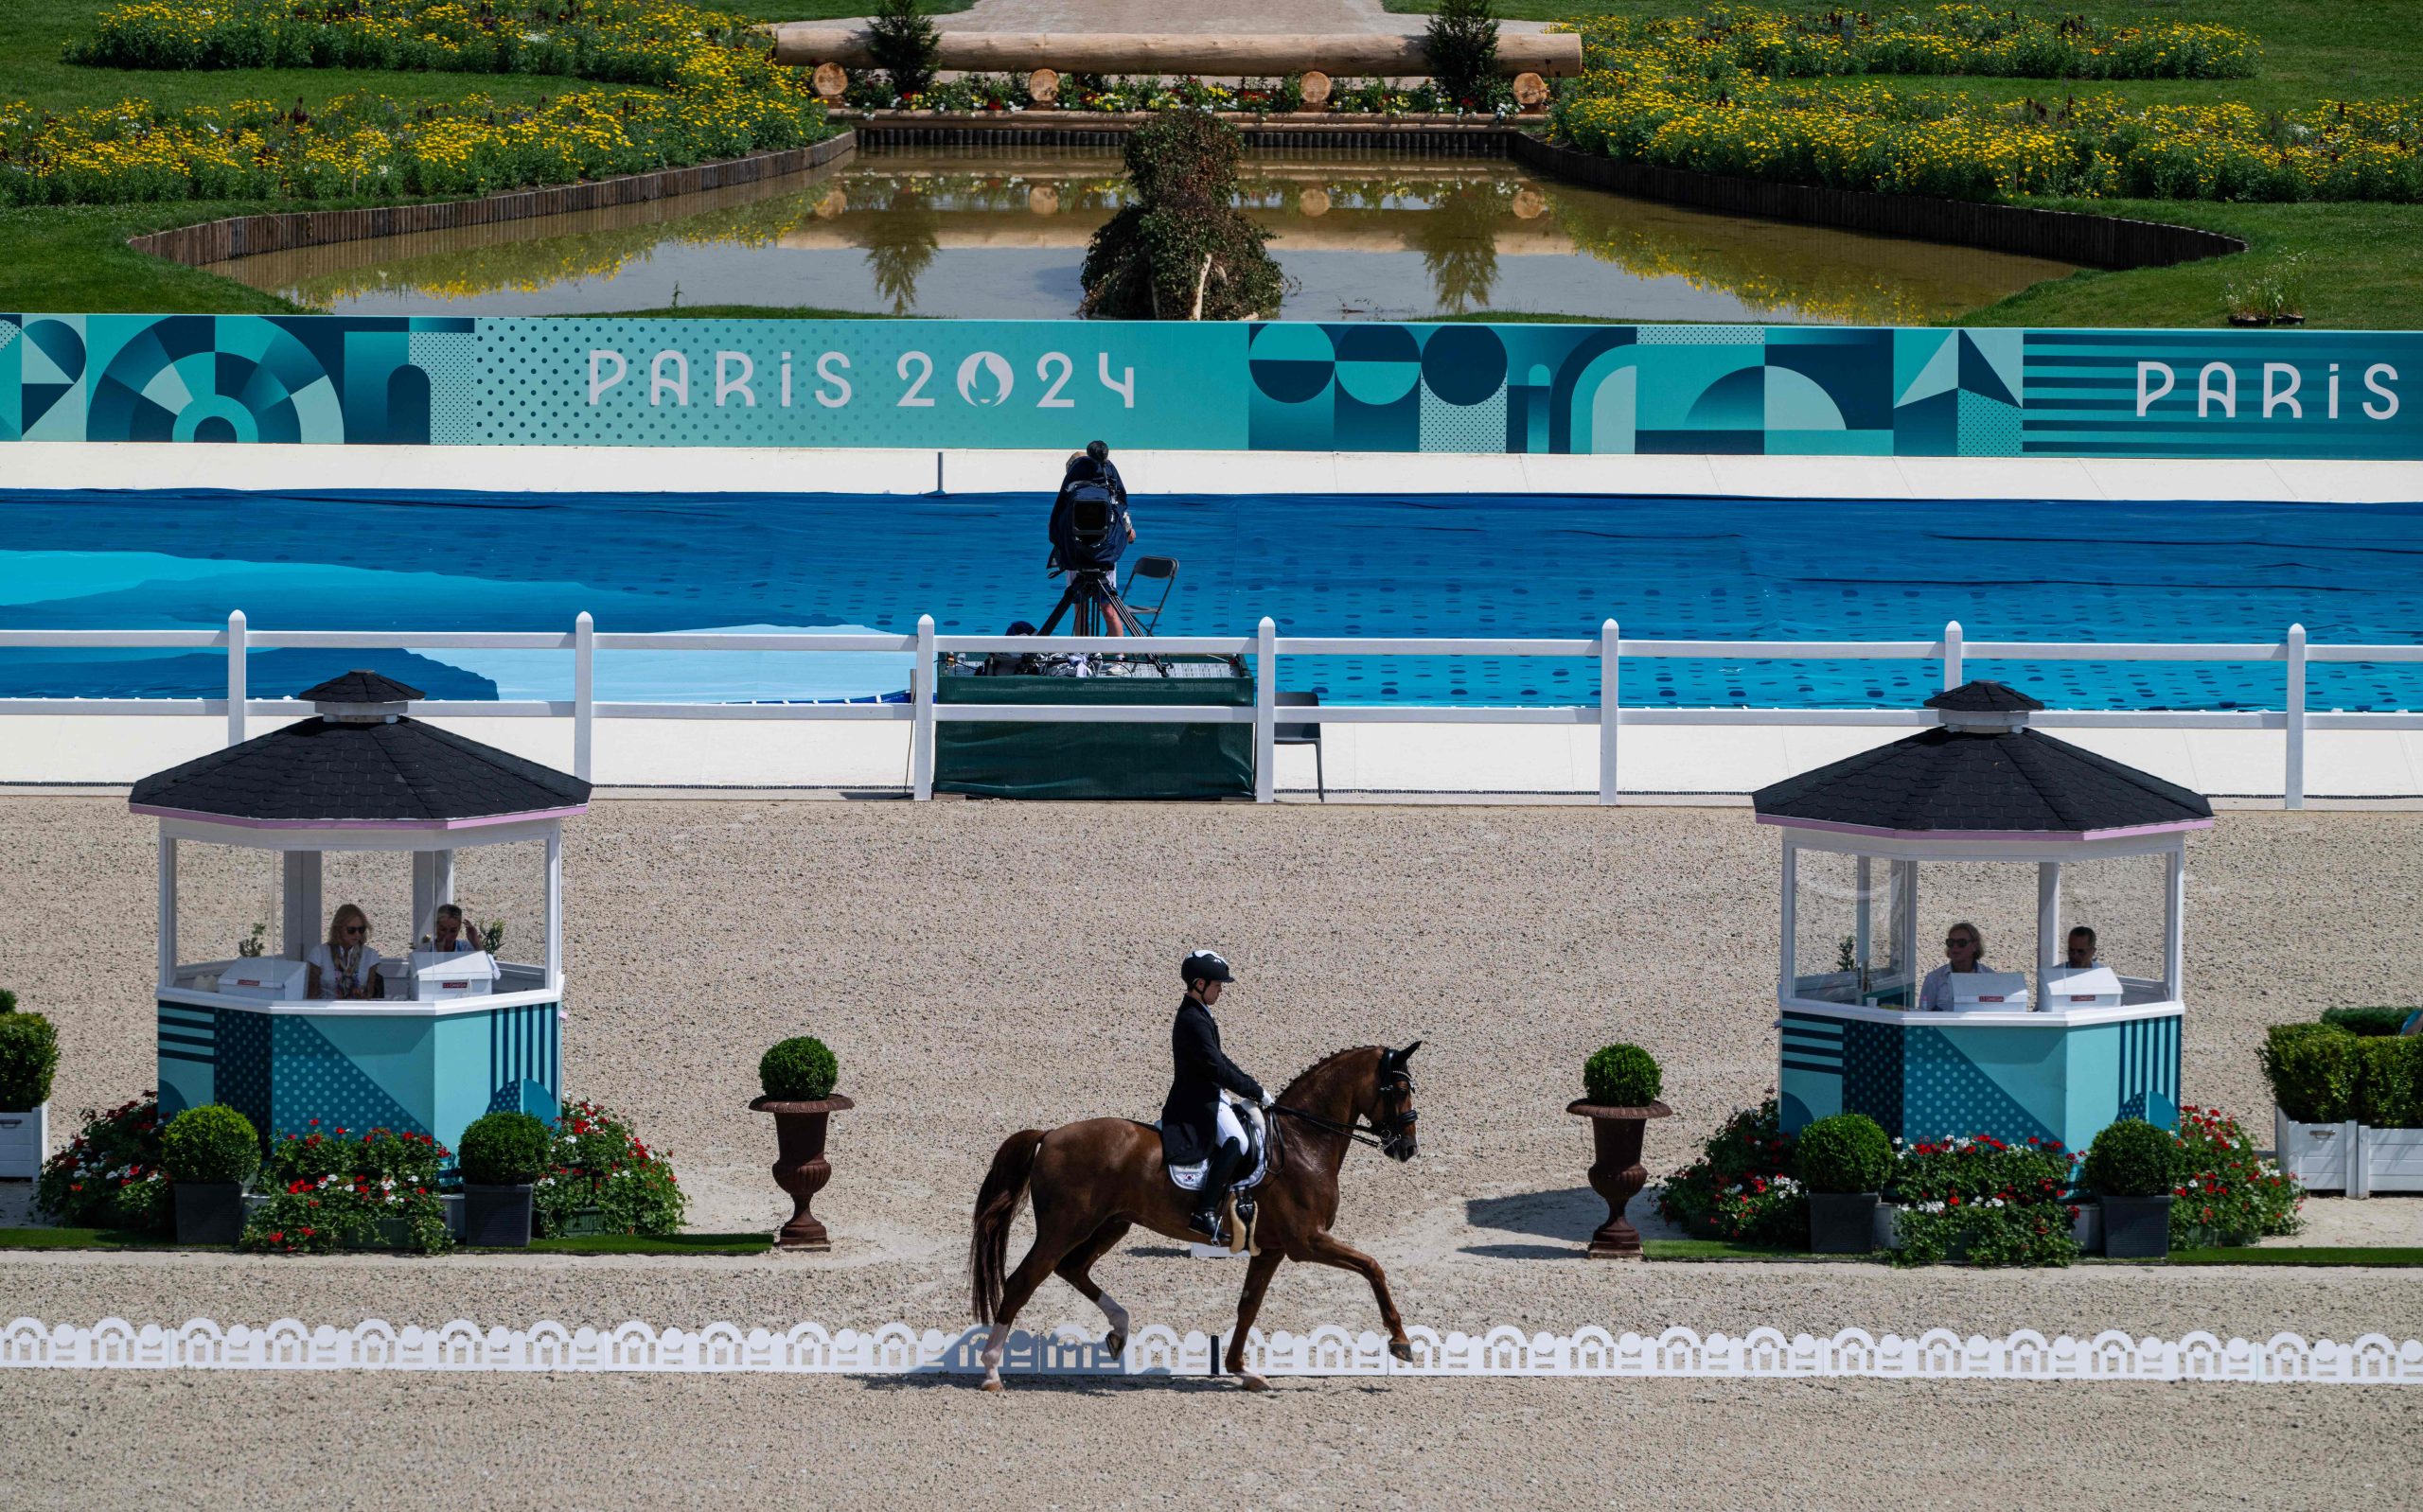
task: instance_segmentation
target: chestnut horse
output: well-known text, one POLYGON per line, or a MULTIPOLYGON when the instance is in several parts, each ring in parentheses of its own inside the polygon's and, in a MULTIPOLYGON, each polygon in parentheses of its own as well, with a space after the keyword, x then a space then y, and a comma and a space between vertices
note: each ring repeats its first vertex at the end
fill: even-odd
MULTIPOLYGON (((1158 1132, 1150 1124, 1107 1117, 1015 1134, 1000 1146, 977 1196, 970 1263, 974 1319, 992 1327, 982 1353, 986 1390, 999 1390, 1003 1343, 1016 1317, 1047 1277, 1055 1272, 1103 1310, 1109 1325, 1104 1346, 1115 1356, 1124 1350, 1131 1316, 1089 1276, 1089 1269, 1137 1223, 1172 1239, 1199 1239, 1189 1226, 1190 1198, 1167 1175, 1158 1132), (1032 1187, 1036 1239, 1017 1269, 1005 1275, 1009 1233, 1020 1198, 1032 1187)), ((1414 1083, 1406 1065, 1420 1041, 1401 1050, 1368 1046, 1333 1053, 1286 1085, 1269 1117, 1277 1146, 1266 1177, 1251 1193, 1258 1206, 1253 1246, 1225 1364, 1250 1390, 1267 1389, 1265 1380, 1244 1370, 1244 1345, 1272 1275, 1284 1258, 1356 1271, 1370 1281, 1397 1359, 1410 1360, 1410 1345, 1380 1264, 1329 1234, 1338 1207, 1338 1175, 1351 1141, 1371 1143, 1401 1163, 1416 1154, 1414 1083)))

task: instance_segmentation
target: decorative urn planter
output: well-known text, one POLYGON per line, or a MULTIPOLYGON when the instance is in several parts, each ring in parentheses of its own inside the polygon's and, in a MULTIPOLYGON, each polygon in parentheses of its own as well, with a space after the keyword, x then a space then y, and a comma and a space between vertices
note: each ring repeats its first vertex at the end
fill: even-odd
POLYGON ((2108 1258, 2163 1258, 2169 1253, 2169 1219, 2173 1197, 2167 1194, 2148 1197, 2125 1197, 2105 1195, 2100 1198, 2103 1236, 2103 1252, 2108 1258))
POLYGON ((1595 1159, 1587 1173, 1591 1187, 1609 1205, 1609 1218, 1593 1233, 1587 1253, 1596 1258, 1638 1258, 1642 1253, 1639 1234, 1624 1216, 1627 1204, 1646 1184, 1646 1172, 1640 1162, 1646 1121, 1671 1116, 1671 1110, 1661 1101, 1632 1107, 1598 1105, 1579 1099, 1567 1106, 1567 1113, 1592 1120, 1595 1159))
POLYGON ((811 1199, 828 1184, 832 1170, 825 1157, 828 1118, 832 1113, 854 1108, 853 1099, 836 1093, 819 1100, 787 1101, 761 1097, 750 1103, 751 1110, 771 1114, 775 1120, 779 1154, 770 1170, 775 1181, 795 1201, 795 1211, 776 1236, 777 1248, 819 1252, 830 1250, 829 1230, 810 1213, 811 1199))
POLYGON ((176 1240, 185 1244, 234 1245, 239 1240, 246 1213, 242 1184, 233 1182, 214 1183, 184 1182, 171 1184, 176 1240))
POLYGON ((465 1246, 519 1248, 529 1246, 532 1238, 534 1187, 529 1185, 483 1185, 465 1181, 459 1239, 465 1246))
POLYGON ((1830 1193, 1808 1192, 1811 1247, 1813 1253, 1834 1255, 1866 1255, 1879 1246, 1876 1241, 1876 1216, 1880 1202, 1880 1193, 1830 1193))

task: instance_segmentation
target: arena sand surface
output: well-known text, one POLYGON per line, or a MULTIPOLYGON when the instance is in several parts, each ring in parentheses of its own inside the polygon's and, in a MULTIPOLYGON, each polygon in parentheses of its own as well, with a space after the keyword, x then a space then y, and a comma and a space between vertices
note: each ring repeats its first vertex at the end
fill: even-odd
MULTIPOLYGON (((1608 1266, 1577 1254, 1596 1218, 1584 1129, 1562 1112, 1591 1048, 1629 1038, 1659 1056, 1676 1117, 1651 1130, 1652 1171, 1678 1168, 1718 1121, 1772 1084, 1777 841, 1740 809, 610 801, 569 827, 568 1090, 623 1109, 678 1165, 699 1229, 770 1228, 788 1209, 767 1177, 771 1130, 746 1108, 762 1047, 792 1032, 825 1037, 860 1108, 834 1120, 831 1256, 726 1260, 0 1256, 0 1317, 446 1322, 958 1326, 969 1202, 989 1154, 1009 1133, 1106 1113, 1151 1118, 1164 1090, 1176 959, 1199 944, 1229 954, 1242 978, 1219 1012, 1230 1053, 1274 1085, 1337 1046, 1421 1038, 1422 1155, 1406 1167, 1354 1153, 1337 1232, 1383 1259, 1409 1322, 1438 1327, 1955 1330, 2423 1336, 2423 1299, 2403 1273, 2295 1270, 1897 1272, 1867 1264, 1608 1266)), ((815 1488, 846 1461, 852 1499, 904 1503, 991 1481, 1016 1505, 1208 1501, 1205 1475, 1267 1503, 1655 1495, 1677 1505, 1870 1503, 2121 1503, 2153 1481, 2282 1506, 2414 1501, 2412 1456, 2380 1456, 2409 1394, 2383 1390, 1826 1383, 1293 1381, 1249 1406, 1189 1383, 1019 1384, 999 1403, 932 1381, 293 1378, 310 1441, 441 1449, 431 1473, 462 1503, 524 1504, 603 1467, 596 1505, 671 1489, 815 1488), (2246 1447, 2291 1421, 2294 1470, 2246 1447)), ((2190 850, 2188 1098, 2253 1116, 2269 1107, 2254 1058, 2263 1027, 2343 1003, 2411 1001, 2423 922, 2423 815, 2230 813, 2190 850)), ((0 976, 61 1025, 60 1110, 125 1099, 151 1083, 152 829, 112 800, 0 799, 0 976)), ((327 1494, 320 1450, 227 1422, 278 1387, 252 1379, 78 1375, 11 1379, 38 1484, 115 1503, 144 1485, 233 1485, 274 1505, 278 1466, 327 1494)), ((1240 1270, 1138 1234, 1096 1272, 1142 1323, 1226 1330, 1240 1270)), ((220 954, 276 904, 265 858, 188 847, 183 872, 187 957, 220 954)), ((1949 878, 1921 923, 1935 937, 1955 910, 1986 925, 1990 956, 2024 956, 2034 905, 2025 876, 1949 878)), ((1287 1266, 1274 1285, 1263 1327, 1376 1326, 1367 1291, 1348 1275, 1287 1266)), ((537 853, 465 852, 462 894, 521 942, 537 937, 537 853)), ((363 901, 392 948, 409 902, 404 868, 332 858, 327 897, 363 901)), ((2106 954, 2142 949, 2152 908, 2106 879, 2106 954)), ((1055 1281, 1022 1322, 1100 1324, 1055 1281)))

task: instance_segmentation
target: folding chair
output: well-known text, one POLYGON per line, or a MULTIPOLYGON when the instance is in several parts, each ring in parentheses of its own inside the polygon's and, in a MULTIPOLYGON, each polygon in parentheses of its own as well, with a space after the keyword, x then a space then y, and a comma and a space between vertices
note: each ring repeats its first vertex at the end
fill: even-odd
MULTIPOLYGON (((1322 803, 1326 800, 1320 723, 1274 723, 1274 746, 1312 746, 1316 756, 1317 791, 1322 803)), ((1316 692, 1299 692, 1278 691, 1275 695, 1276 708, 1318 708, 1320 695, 1316 692)))
POLYGON ((1176 558, 1159 555, 1143 555, 1137 560, 1120 595, 1131 616, 1140 622, 1139 627, 1158 632, 1159 619, 1173 587, 1179 564, 1176 558), (1148 579, 1158 579, 1160 584, 1159 598, 1149 607, 1138 605, 1133 599, 1139 584, 1148 579))

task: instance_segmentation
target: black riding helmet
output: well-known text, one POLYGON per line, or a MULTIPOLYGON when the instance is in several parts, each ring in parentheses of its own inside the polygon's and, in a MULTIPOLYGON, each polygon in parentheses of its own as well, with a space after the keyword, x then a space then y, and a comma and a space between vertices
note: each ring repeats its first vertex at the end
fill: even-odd
POLYGON ((1209 950, 1196 950, 1187 955, 1181 965, 1181 979, 1189 986, 1203 980, 1229 983, 1235 980, 1229 962, 1216 953, 1209 950))

